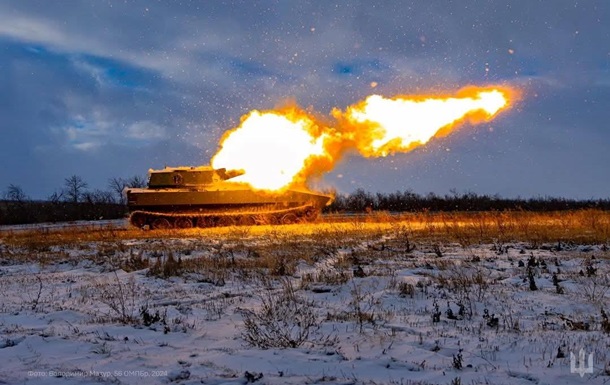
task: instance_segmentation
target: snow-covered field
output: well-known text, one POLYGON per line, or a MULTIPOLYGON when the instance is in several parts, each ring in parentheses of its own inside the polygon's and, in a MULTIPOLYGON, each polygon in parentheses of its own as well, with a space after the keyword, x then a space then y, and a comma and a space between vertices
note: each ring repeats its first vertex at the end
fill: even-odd
POLYGON ((414 237, 402 224, 387 225, 351 223, 317 228, 305 235, 294 235, 295 225, 264 229, 234 228, 129 239, 80 241, 15 243, 0 239, 0 384, 176 383, 198 384, 610 384, 610 323, 601 312, 610 313, 610 252, 604 244, 497 242, 489 244, 462 244, 414 237), (572 373, 570 362, 571 353, 583 374, 572 373), (590 353, 594 362, 592 370, 586 370, 590 353), (585 352, 585 362, 578 361, 580 348, 585 352))

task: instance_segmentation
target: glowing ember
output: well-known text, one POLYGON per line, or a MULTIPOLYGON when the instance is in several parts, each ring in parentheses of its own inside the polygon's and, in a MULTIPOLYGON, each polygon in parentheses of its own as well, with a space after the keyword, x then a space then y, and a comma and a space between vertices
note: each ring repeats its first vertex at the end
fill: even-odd
POLYGON ((389 99, 378 95, 371 95, 363 101, 347 108, 345 112, 334 109, 332 114, 337 120, 337 129, 318 122, 314 117, 295 107, 276 111, 260 112, 255 110, 243 117, 241 125, 225 134, 221 141, 221 148, 212 160, 212 167, 241 170, 245 171, 244 175, 231 180, 248 183, 255 188, 275 191, 297 184, 304 184, 310 175, 329 171, 347 150, 356 149, 364 156, 385 156, 391 153, 410 150, 426 143, 433 137, 447 134, 460 123, 467 120, 473 124, 491 120, 500 111, 508 107, 514 91, 504 88, 485 88, 469 87, 459 91, 456 96, 400 96, 389 99))

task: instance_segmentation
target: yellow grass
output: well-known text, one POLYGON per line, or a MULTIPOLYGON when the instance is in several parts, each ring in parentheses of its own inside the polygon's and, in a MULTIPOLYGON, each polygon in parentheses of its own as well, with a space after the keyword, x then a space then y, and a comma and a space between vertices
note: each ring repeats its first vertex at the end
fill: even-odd
POLYGON ((464 246, 474 244, 496 242, 529 242, 535 246, 544 243, 568 242, 590 244, 607 244, 610 240, 610 212, 598 210, 571 211, 539 213, 520 211, 461 213, 419 213, 396 215, 378 213, 352 218, 334 218, 332 222, 320 221, 316 223, 274 226, 224 227, 200 229, 157 231, 146 231, 132 228, 124 230, 114 229, 74 229, 50 231, 31 231, 0 234, 0 241, 8 246, 24 248, 31 251, 44 251, 54 246, 72 246, 85 245, 91 242, 116 242, 130 240, 181 238, 235 242, 247 239, 273 243, 316 242, 326 242, 332 240, 346 245, 368 239, 379 239, 386 236, 402 238, 420 242, 457 242, 464 246))

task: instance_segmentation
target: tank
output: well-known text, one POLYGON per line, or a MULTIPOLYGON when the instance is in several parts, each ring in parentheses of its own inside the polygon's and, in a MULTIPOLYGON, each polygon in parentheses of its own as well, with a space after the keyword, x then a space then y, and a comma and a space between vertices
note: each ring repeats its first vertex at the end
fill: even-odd
POLYGON ((169 167, 159 170, 149 170, 148 188, 130 188, 126 190, 131 225, 140 228, 162 229, 265 224, 286 224, 315 221, 324 206, 332 202, 333 197, 303 188, 292 188, 280 193, 273 193, 262 190, 257 190, 244 183, 230 181, 244 172, 224 169, 215 169, 209 166, 196 167, 169 167))

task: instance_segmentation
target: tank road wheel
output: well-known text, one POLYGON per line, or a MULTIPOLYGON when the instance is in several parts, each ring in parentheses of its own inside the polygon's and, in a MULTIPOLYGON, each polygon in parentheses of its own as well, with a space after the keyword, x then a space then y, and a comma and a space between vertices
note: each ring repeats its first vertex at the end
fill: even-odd
POLYGON ((264 225, 268 224, 268 221, 265 215, 257 214, 258 215, 253 215, 252 218, 254 222, 255 225, 264 225))
POLYGON ((143 228, 146 224, 146 215, 142 213, 133 213, 130 217, 130 223, 134 226, 138 228, 143 228))
POLYGON ((256 225, 256 222, 254 217, 250 215, 244 215, 239 218, 238 223, 241 226, 251 226, 256 225))
POLYGON ((191 219, 186 217, 179 217, 181 218, 177 218, 175 222, 175 227, 181 229, 188 229, 193 227, 193 223, 191 219))
POLYGON ((221 227, 226 226, 234 226, 236 223, 235 219, 233 217, 226 215, 224 216, 220 216, 217 221, 216 225, 221 227))
POLYGON ((253 217, 254 220, 256 225, 275 225, 279 224, 279 220, 276 215, 270 214, 260 214, 253 217))
POLYGON ((319 214, 319 211, 316 209, 312 207, 311 208, 307 208, 304 213, 304 217, 307 221, 312 222, 316 220, 319 214))
POLYGON ((291 224, 296 223, 298 218, 297 217, 294 213, 290 213, 286 214, 282 217, 281 222, 283 224, 291 224))
POLYGON ((267 217, 267 223, 271 225, 279 225, 280 223, 280 219, 277 215, 269 214, 267 217))
POLYGON ((153 229, 164 230, 170 229, 172 226, 169 220, 165 218, 156 218, 152 223, 152 227, 153 229))
POLYGON ((199 228, 203 228, 212 227, 214 226, 214 222, 212 218, 208 217, 200 217, 196 219, 196 226, 199 228))

